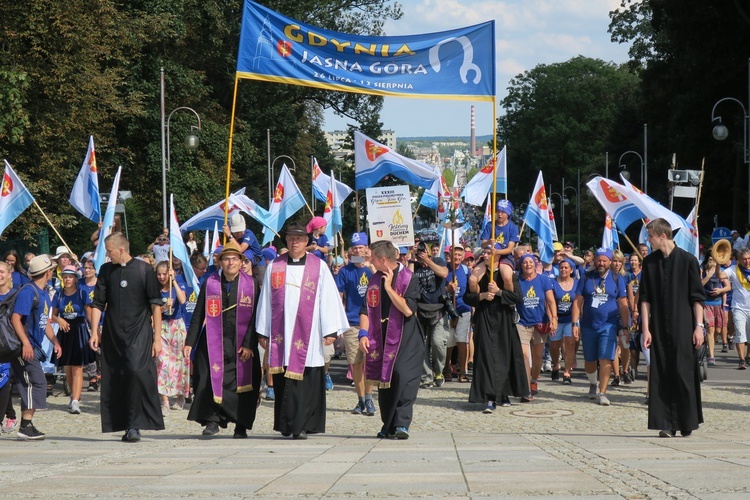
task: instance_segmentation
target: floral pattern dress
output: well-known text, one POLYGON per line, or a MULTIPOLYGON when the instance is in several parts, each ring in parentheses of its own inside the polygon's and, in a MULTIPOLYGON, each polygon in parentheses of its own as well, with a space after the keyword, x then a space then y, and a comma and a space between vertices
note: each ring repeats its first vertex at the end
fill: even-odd
MULTIPOLYGON (((170 313, 166 308, 162 310, 162 326, 161 330, 162 350, 156 360, 156 366, 158 374, 158 393, 163 396, 187 396, 189 392, 189 373, 190 359, 183 357, 183 348, 185 344, 186 329, 183 317, 183 309, 177 302, 173 291, 172 298, 175 304, 170 313)), ((169 291, 161 291, 163 304, 166 304, 169 297, 169 291)))

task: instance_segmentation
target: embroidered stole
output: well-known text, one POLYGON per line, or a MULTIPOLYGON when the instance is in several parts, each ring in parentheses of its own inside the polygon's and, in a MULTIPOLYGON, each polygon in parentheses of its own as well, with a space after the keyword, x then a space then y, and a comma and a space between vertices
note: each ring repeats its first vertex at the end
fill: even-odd
POLYGON ((313 318, 317 296, 320 273, 320 259, 311 254, 307 254, 304 266, 300 294, 295 323, 292 332, 289 359, 286 368, 284 362, 286 346, 285 341, 285 297, 288 260, 289 256, 285 254, 274 260, 271 267, 271 310, 273 311, 271 321, 271 335, 269 345, 269 370, 271 374, 281 373, 285 372, 285 377, 295 380, 303 380, 305 364, 312 330, 313 318))
MULTIPOLYGON (((381 302, 383 293, 387 293, 381 287, 383 276, 382 272, 377 272, 370 280, 366 296, 369 322, 369 352, 365 364, 367 382, 377 386, 382 389, 390 388, 395 361, 399 351, 403 335, 404 315, 392 304, 387 318, 383 319, 381 313, 381 302), (384 338, 382 332, 382 324, 386 319, 388 323, 384 338)), ((407 267, 402 267, 397 275, 393 287, 397 294, 403 297, 411 280, 412 273, 407 267)))
MULTIPOLYGON (((235 314, 236 328, 236 344, 238 351, 243 342, 252 318, 255 305, 255 286, 253 278, 241 270, 238 276, 237 307, 231 306, 226 311, 222 311, 222 286, 221 277, 218 272, 213 274, 207 279, 206 290, 206 321, 205 325, 211 384, 215 402, 221 404, 223 396, 224 360, 224 349, 223 314, 235 314)), ((237 393, 252 391, 252 357, 244 362, 240 361, 239 352, 236 357, 237 393)))

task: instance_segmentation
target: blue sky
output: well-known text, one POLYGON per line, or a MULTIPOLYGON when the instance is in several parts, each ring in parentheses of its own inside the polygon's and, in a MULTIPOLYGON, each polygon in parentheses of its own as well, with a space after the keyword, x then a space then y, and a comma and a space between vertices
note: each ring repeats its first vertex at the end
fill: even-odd
MULTIPOLYGON (((498 106, 507 93, 507 88, 511 78, 540 64, 562 62, 579 55, 621 63, 627 60, 627 46, 612 43, 607 29, 609 24, 609 12, 619 7, 620 0, 401 0, 404 15, 400 20, 387 22, 385 29, 389 36, 441 31, 495 20, 498 106)), ((395 129, 397 137, 449 135, 468 136, 470 132, 470 102, 386 97, 381 115, 385 129, 395 129)), ((475 102, 477 135, 492 134, 492 103, 475 102)), ((349 120, 335 116, 331 111, 326 111, 324 130, 344 130, 349 120)), ((498 117, 503 110, 497 109, 498 117)))

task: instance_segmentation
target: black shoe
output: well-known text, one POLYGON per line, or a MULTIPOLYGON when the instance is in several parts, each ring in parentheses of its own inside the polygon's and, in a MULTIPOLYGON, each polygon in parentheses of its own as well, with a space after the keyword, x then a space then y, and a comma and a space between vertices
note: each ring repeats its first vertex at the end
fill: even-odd
POLYGON ((659 433, 659 437, 664 438, 670 438, 675 436, 677 431, 673 430, 661 430, 659 433))
POLYGON ((567 376, 563 375, 563 384, 572 385, 572 380, 570 376, 567 376))
POLYGON ((283 437, 287 437, 291 436, 291 433, 281 433, 283 437))
POLYGON ((559 380, 560 376, 560 370, 558 369, 556 370, 552 370, 551 375, 551 380, 555 381, 559 380))
POLYGON ((511 402, 508 396, 506 395, 502 395, 501 398, 500 406, 503 407, 509 407, 511 406, 511 402))
POLYGON ((244 439, 248 438, 248 436, 246 428, 240 426, 236 426, 234 431, 233 438, 234 439, 244 439))
POLYGON ((129 442, 133 443, 141 441, 141 435, 138 429, 128 429, 126 433, 122 437, 122 442, 129 442))
POLYGON ((680 431, 681 436, 684 437, 689 437, 691 435, 692 431, 688 431, 690 430, 686 431, 680 431))
POLYGON ((614 377, 611 383, 611 386, 616 387, 620 386, 620 377, 618 376, 619 377, 614 377))
POLYGON ((298 440, 306 440, 307 438, 308 437, 306 432, 304 431, 301 432, 301 433, 293 435, 293 439, 298 440))
POLYGON ((94 392, 98 391, 99 387, 98 379, 96 378, 92 378, 89 383, 87 390, 89 392, 94 392))
POLYGON ((29 425, 25 427, 21 427, 17 432, 17 440, 45 440, 46 435, 35 428, 33 424, 29 424, 29 425))
POLYGON ((205 427, 202 433, 203 436, 214 436, 219 433, 219 427, 217 423, 213 422, 208 422, 205 427))

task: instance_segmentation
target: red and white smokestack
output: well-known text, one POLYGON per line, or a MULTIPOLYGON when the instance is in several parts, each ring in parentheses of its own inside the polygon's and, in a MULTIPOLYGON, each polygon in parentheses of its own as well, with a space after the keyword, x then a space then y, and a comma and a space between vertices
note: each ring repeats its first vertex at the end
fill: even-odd
POLYGON ((471 155, 473 158, 476 154, 476 143, 475 120, 475 108, 473 104, 471 107, 471 139, 470 143, 471 151, 471 155))

